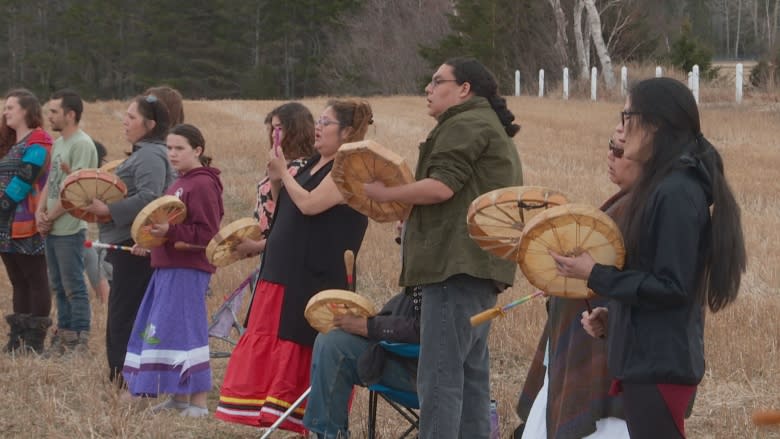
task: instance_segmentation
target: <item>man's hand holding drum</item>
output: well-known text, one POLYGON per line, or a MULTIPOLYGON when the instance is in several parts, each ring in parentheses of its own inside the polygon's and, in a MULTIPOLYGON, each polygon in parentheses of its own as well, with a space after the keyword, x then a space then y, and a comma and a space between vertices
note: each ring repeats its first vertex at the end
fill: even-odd
POLYGON ((368 331, 367 318, 349 313, 339 314, 334 316, 333 322, 334 326, 352 334, 368 337, 368 331))

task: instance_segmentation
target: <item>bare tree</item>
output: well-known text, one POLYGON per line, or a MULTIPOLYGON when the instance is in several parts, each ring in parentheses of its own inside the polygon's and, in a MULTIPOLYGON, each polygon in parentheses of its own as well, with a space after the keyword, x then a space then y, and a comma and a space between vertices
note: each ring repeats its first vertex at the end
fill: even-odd
POLYGON ((548 0, 553 10, 557 29, 555 44, 555 49, 558 55, 561 65, 566 65, 568 58, 567 48, 568 44, 568 39, 566 31, 567 28, 566 17, 562 8, 560 0, 548 0))
POLYGON ((327 49, 330 54, 326 63, 321 70, 325 73, 322 77, 329 89, 352 94, 399 94, 422 93, 421 78, 429 74, 429 67, 418 53, 420 45, 430 44, 444 37, 450 30, 447 18, 447 13, 452 13, 454 3, 450 0, 366 0, 357 14, 343 18, 343 35, 333 35, 327 49))
POLYGON ((735 37, 734 50, 734 58, 738 58, 739 54, 739 48, 741 36, 742 14, 742 0, 738 0, 737 7, 737 20, 735 37))
POLYGON ((607 87, 611 89, 615 87, 615 78, 609 53, 603 38, 599 11, 596 7, 594 0, 584 0, 585 6, 588 12, 588 20, 591 30, 591 37, 601 64, 602 72, 607 87))
POLYGON ((588 78, 590 66, 590 27, 585 28, 586 35, 583 35, 582 18, 585 5, 583 0, 577 0, 574 6, 573 17, 574 17, 573 26, 574 31, 578 65, 579 65, 579 78, 584 80, 584 79, 588 78))

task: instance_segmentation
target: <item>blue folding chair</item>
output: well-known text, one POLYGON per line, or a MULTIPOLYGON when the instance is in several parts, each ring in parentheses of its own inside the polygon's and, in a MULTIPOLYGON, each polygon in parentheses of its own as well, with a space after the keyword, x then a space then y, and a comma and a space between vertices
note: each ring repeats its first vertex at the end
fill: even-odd
MULTIPOLYGON (((410 425, 400 438, 405 438, 414 431, 419 429, 419 415, 415 410, 419 409, 419 402, 417 394, 413 392, 407 392, 396 389, 380 384, 369 385, 369 402, 368 439, 376 439, 376 428, 377 408, 379 396, 385 400, 391 407, 408 421, 410 425)), ((419 358, 419 344, 395 343, 381 341, 380 344, 386 351, 405 358, 419 358)))

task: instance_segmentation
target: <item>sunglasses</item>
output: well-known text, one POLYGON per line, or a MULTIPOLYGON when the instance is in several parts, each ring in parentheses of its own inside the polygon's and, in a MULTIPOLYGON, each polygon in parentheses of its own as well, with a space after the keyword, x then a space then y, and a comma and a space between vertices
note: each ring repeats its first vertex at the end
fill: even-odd
POLYGON ((618 147, 615 143, 611 137, 608 144, 609 150, 613 155, 615 158, 619 159, 623 157, 624 153, 624 148, 620 147, 618 147))

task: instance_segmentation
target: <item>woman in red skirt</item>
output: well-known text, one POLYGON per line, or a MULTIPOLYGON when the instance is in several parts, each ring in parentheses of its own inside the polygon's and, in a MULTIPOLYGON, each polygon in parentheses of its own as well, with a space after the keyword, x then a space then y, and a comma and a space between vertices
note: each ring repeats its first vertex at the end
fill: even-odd
MULTIPOLYGON (((367 227, 367 217, 347 206, 329 174, 338 148, 344 143, 362 140, 372 119, 371 107, 365 102, 350 101, 331 101, 316 124, 314 148, 316 152, 294 177, 287 172, 287 163, 281 148, 274 148, 269 166, 269 172, 276 209, 266 243, 260 277, 251 307, 247 329, 233 352, 226 373, 216 414, 218 419, 258 426, 271 426, 309 386, 312 348, 316 332, 307 322, 303 315, 306 304, 313 295, 324 289, 347 288, 346 270, 342 262, 344 251, 351 250, 357 254, 367 227)), ((305 408, 301 406, 280 425, 282 429, 305 435, 302 419, 305 408)))

